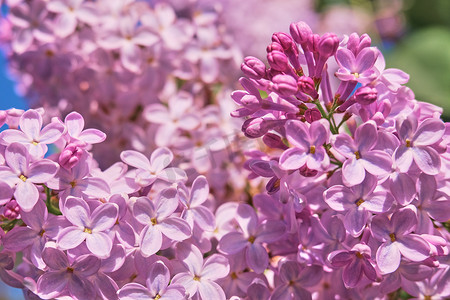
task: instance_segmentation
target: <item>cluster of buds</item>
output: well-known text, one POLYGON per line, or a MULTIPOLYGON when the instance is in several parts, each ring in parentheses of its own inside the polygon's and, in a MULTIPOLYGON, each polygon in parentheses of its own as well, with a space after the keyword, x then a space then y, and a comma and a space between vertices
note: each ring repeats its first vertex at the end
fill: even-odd
MULTIPOLYGON (((300 269, 321 266, 323 278, 316 280, 323 283, 308 291, 322 299, 327 299, 330 292, 343 298, 394 297, 401 288, 415 297, 445 297, 450 295, 448 280, 450 274, 448 261, 449 243, 448 221, 450 217, 449 162, 449 126, 440 119, 442 108, 416 100, 412 91, 404 85, 410 77, 399 69, 385 69, 385 61, 379 50, 371 45, 371 37, 354 33, 339 39, 335 34, 327 33, 321 36, 314 34, 306 22, 291 23, 290 34, 275 33, 267 50, 268 67, 258 58, 246 57, 241 69, 246 76, 239 80, 244 89, 233 92, 232 98, 240 107, 232 113, 232 117, 246 117, 241 129, 248 138, 261 138, 266 146, 266 151, 249 151, 246 167, 252 173, 248 179, 267 178, 266 192, 253 197, 253 204, 257 212, 259 222, 281 222, 285 224, 285 235, 274 244, 266 246, 269 257, 289 260, 300 269)), ((287 286, 277 299, 306 299, 302 290, 287 286)), ((247 251, 248 264, 252 261, 247 251)))

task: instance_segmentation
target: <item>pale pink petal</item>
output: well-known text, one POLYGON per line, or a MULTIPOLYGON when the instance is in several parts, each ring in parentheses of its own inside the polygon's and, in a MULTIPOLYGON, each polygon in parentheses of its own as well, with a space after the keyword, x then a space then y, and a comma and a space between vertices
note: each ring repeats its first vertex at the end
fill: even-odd
POLYGON ((132 72, 138 73, 140 70, 140 66, 142 62, 142 53, 140 49, 137 45, 131 43, 127 43, 121 47, 121 56, 120 56, 122 64, 126 69, 132 72))
POLYGON ((5 158, 6 162, 11 169, 15 173, 19 176, 19 175, 23 175, 28 173, 29 157, 26 147, 24 145, 17 143, 13 143, 6 148, 5 154, 5 158))
POLYGON ((16 189, 14 193, 14 196, 17 202, 21 209, 27 212, 31 211, 37 202, 39 198, 39 194, 38 190, 34 184, 27 180, 27 181, 23 182, 19 182, 16 187, 16 189))
POLYGON ((21 251, 35 242, 35 241, 39 236, 37 232, 27 227, 15 227, 6 234, 2 239, 2 243, 6 250, 17 252, 21 251))
POLYGON ((214 231, 215 227, 215 218, 212 212, 207 208, 202 206, 197 206, 199 207, 191 208, 190 211, 192 211, 193 218, 196 224, 202 229, 206 231, 214 231))
POLYGON ((159 37, 155 34, 151 32, 144 28, 140 28, 142 29, 138 29, 138 30, 132 38, 132 42, 138 45, 145 46, 149 47, 150 46, 154 45, 159 39, 159 37))
POLYGON ((68 132, 71 137, 77 138, 83 129, 85 125, 84 122, 84 118, 77 112, 71 112, 66 116, 64 121, 67 127, 68 132))
POLYGON ((200 250, 195 246, 189 243, 179 243, 176 248, 177 252, 177 256, 178 260, 182 261, 192 275, 200 275, 203 267, 203 256, 200 250))
POLYGON ((127 164, 136 168, 145 170, 150 171, 151 167, 150 162, 147 157, 142 154, 142 153, 132 150, 126 150, 128 151, 124 151, 120 154, 120 158, 127 164))
POLYGON ((66 287, 68 283, 69 279, 65 271, 61 271, 57 272, 48 272, 39 277, 39 279, 37 282, 37 288, 41 297, 45 297, 45 299, 51 299, 56 297, 62 293, 66 287))
POLYGON ((425 146, 421 147, 415 147, 411 148, 414 160, 418 167, 425 173, 429 175, 436 175, 440 172, 441 164, 441 160, 440 156, 437 151, 430 147, 425 146))
POLYGON ((89 234, 82 231, 84 230, 79 227, 75 226, 72 226, 62 229, 58 235, 57 240, 58 247, 63 250, 72 249, 80 245, 86 238, 89 234))
POLYGON ((90 225, 90 210, 88 204, 82 198, 78 198, 69 196, 65 203, 64 216, 74 225, 83 228, 90 225))
POLYGON ((156 217, 156 213, 154 205, 152 201, 151 201, 146 197, 139 197, 136 201, 133 207, 133 215, 139 223, 144 224, 144 225, 151 224, 151 219, 155 217, 156 217))
POLYGON ((77 20, 75 14, 71 13, 62 13, 64 14, 60 14, 56 17, 54 30, 56 35, 62 38, 64 38, 68 36, 74 32, 76 28, 77 24, 77 20))
POLYGON ((44 183, 53 178, 58 171, 59 169, 59 165, 49 160, 45 159, 44 159, 31 164, 30 169, 28 175, 28 180, 33 183, 44 183))
POLYGON ((32 32, 33 31, 28 28, 23 28, 25 29, 19 29, 17 34, 16 34, 12 40, 12 49, 19 54, 21 54, 27 50, 31 45, 33 41, 33 36, 32 32))
POLYGON ((151 295, 147 288, 137 283, 129 283, 125 285, 118 291, 118 293, 119 299, 124 300, 134 300, 138 299, 145 300, 150 300, 154 299, 151 295))
POLYGON ((98 18, 98 13, 95 7, 88 5, 88 3, 85 3, 77 9, 76 14, 77 18, 81 21, 90 25, 94 25, 98 22, 99 16, 98 18))
POLYGON ((111 239, 106 233, 102 232, 94 232, 91 234, 86 234, 86 243, 87 247, 92 253, 98 257, 103 258, 107 258, 110 254, 112 247, 112 241, 111 239))
POLYGON ((291 148, 286 150, 281 154, 279 164, 280 162, 280 167, 286 170, 293 170, 298 169, 303 166, 306 162, 308 156, 306 151, 302 149, 298 148, 291 148))
POLYGON ((227 258, 219 254, 213 254, 207 258, 204 264, 203 269, 200 275, 202 279, 206 279, 214 281, 227 276, 230 270, 229 262, 227 258))
POLYGON ((66 128, 61 124, 59 123, 50 123, 43 128, 40 134, 39 141, 40 143, 49 144, 56 142, 61 136, 66 128))
POLYGON ((30 141, 30 139, 26 134, 19 130, 13 129, 7 129, 1 132, 0 133, 0 144, 7 146, 8 145, 14 142, 22 143, 22 144, 31 142, 30 141))
POLYGON ((430 256, 430 248, 428 244, 425 240, 418 236, 414 235, 407 235, 398 240, 398 244, 397 246, 401 254, 408 259, 412 261, 416 261, 418 262, 422 261, 426 259, 430 256))
POLYGON ((173 240, 177 241, 181 241, 186 239, 190 237, 191 235, 191 229, 187 223, 187 222, 180 218, 176 217, 169 217, 171 218, 167 218, 162 222, 158 224, 158 228, 164 235, 173 240))
POLYGON ((99 130, 90 128, 83 131, 78 135, 78 139, 86 143, 90 144, 94 144, 103 142, 106 138, 106 134, 99 130))
POLYGON ((388 274, 393 272, 398 269, 399 265, 400 265, 401 255, 396 243, 387 242, 381 245, 378 249, 376 255, 376 261, 379 268, 382 274, 388 274))
POLYGON ((173 159, 173 155, 171 151, 167 148, 165 147, 161 147, 163 148, 158 148, 152 152, 150 159, 151 167, 151 171, 155 172, 153 173, 158 173, 162 171, 164 169, 171 163, 173 159))
POLYGON ((200 295, 201 299, 209 299, 222 300, 226 300, 226 297, 224 292, 220 286, 216 283, 211 281, 203 281, 198 286, 198 291, 200 295))
POLYGON ((392 171, 392 160, 389 154, 377 150, 373 150, 364 154, 364 155, 360 160, 367 172, 377 176, 387 175, 386 174, 392 171))
POLYGON ((250 244, 248 240, 244 237, 242 233, 236 232, 230 232, 222 237, 219 242, 219 248, 221 252, 225 254, 230 255, 237 253, 243 249, 248 245, 250 244))
POLYGON ((262 245, 254 243, 256 244, 250 244, 247 248, 246 253, 246 257, 247 263, 250 268, 254 270, 254 272, 259 274, 263 273, 266 268, 267 268, 269 261, 268 253, 267 253, 265 248, 262 245))
POLYGON ((401 172, 405 173, 410 170, 409 169, 413 161, 413 152, 411 148, 412 147, 407 147, 404 145, 400 145, 396 150, 394 154, 395 160, 395 162, 398 168, 401 172))
POLYGON ((355 158, 350 158, 345 161, 343 165, 342 172, 343 177, 344 181, 347 185, 352 186, 359 184, 364 180, 366 172, 362 162, 359 160, 355 158))
POLYGON ((194 181, 192 184, 191 190, 190 205, 192 207, 199 206, 207 200, 209 193, 209 186, 207 181, 205 177, 203 176, 198 176, 194 181))
POLYGON ((147 257, 154 254, 161 249, 162 241, 162 235, 160 231, 153 226, 151 225, 147 225, 142 231, 140 237, 141 235, 140 250, 144 257, 147 257))
POLYGON ((159 103, 155 103, 157 104, 152 104, 146 107, 143 114, 147 121, 158 124, 164 124, 170 121, 171 120, 167 107, 159 103))
POLYGON ((179 284, 183 286, 186 290, 186 294, 187 292, 191 297, 195 295, 196 294, 198 290, 199 283, 198 281, 194 281, 194 276, 189 273, 179 273, 174 276, 172 280, 172 284, 179 284))
POLYGON ((179 168, 174 167, 172 168, 167 168, 162 171, 158 174, 158 178, 165 181, 174 183, 177 182, 183 182, 187 180, 187 176, 185 171, 179 168))
POLYGON ((220 68, 219 65, 218 60, 210 54, 204 53, 200 61, 200 75, 202 80, 206 83, 212 83, 218 77, 220 68))
POLYGON ((92 212, 91 219, 91 229, 95 232, 104 231, 110 229, 115 223, 117 219, 118 215, 118 205, 111 203, 106 203, 99 206, 92 212))

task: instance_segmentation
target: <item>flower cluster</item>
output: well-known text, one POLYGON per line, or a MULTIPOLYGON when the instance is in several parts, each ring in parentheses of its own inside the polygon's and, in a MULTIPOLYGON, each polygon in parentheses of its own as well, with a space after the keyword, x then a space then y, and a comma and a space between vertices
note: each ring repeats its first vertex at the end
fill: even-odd
MULTIPOLYGON (((164 1, 108 1, 37 0, 33 1, 8 1, 9 11, 0 24, 1 32, 0 41, 8 56, 11 72, 18 80, 20 89, 31 102, 31 107, 44 107, 46 122, 53 117, 65 118, 71 111, 76 111, 83 115, 87 126, 97 128, 109 136, 108 141, 91 149, 103 169, 116 162, 122 150, 133 149, 149 155, 155 147, 168 147, 174 154, 177 163, 182 163, 192 178, 203 173, 214 187, 214 193, 227 195, 226 190, 232 191, 232 169, 225 166, 233 155, 242 164, 244 159, 236 156, 239 128, 239 123, 230 121, 229 114, 234 105, 226 98, 230 94, 229 86, 235 84, 242 55, 223 30, 218 12, 197 5, 181 11, 164 1)), ((69 150, 76 151, 76 144, 69 150)), ((236 168, 241 168, 238 161, 236 168)))
MULTIPOLYGON (((304 289, 295 288, 293 273, 287 276, 279 269, 279 276, 289 284, 279 291, 277 285, 271 299, 305 299, 318 292, 319 299, 329 299, 330 292, 343 298, 381 297, 402 288, 415 297, 450 296, 449 284, 448 245, 450 237, 446 225, 450 217, 450 199, 448 179, 449 158, 449 126, 440 119, 441 108, 415 100, 412 90, 403 85, 410 79, 407 74, 397 69, 386 69, 383 57, 379 50, 372 46, 369 35, 352 34, 339 39, 334 33, 314 34, 306 22, 291 23, 290 33, 275 33, 267 50, 268 67, 258 58, 246 57, 241 69, 246 76, 239 80, 244 89, 233 92, 232 98, 240 107, 231 114, 235 117, 246 117, 241 129, 248 138, 261 138, 267 147, 265 151, 250 151, 246 166, 252 173, 250 178, 267 177, 266 192, 252 197, 256 211, 238 213, 238 218, 245 215, 245 228, 238 220, 242 234, 234 233, 224 236, 219 243, 219 249, 226 254, 233 254, 245 248, 247 266, 256 271, 255 264, 267 266, 269 258, 280 256, 306 269, 321 266, 322 276, 306 297, 304 289), (275 234, 276 241, 260 239, 257 231, 250 225, 253 218, 263 229, 265 224, 279 222, 286 227, 275 234), (257 245, 264 241, 267 249, 255 256, 257 245), (434 289, 430 288, 429 278, 433 279, 434 289)), ((270 229, 276 232, 279 225, 271 224, 270 229)))

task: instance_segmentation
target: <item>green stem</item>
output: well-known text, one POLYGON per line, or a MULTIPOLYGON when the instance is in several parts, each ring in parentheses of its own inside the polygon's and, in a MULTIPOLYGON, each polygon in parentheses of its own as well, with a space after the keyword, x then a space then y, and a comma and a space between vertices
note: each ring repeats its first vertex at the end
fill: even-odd
POLYGON ((46 205, 49 213, 56 215, 62 215, 62 214, 58 207, 53 206, 51 202, 51 191, 48 187, 44 185, 44 189, 46 194, 46 205))

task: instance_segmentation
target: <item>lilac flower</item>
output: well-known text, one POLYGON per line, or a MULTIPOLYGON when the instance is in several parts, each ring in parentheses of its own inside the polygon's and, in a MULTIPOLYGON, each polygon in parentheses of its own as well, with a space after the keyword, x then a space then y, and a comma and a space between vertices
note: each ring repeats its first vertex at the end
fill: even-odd
POLYGON ((48 271, 41 275, 37 282, 37 289, 39 297, 46 299, 51 299, 62 295, 66 295, 78 300, 88 299, 96 294, 94 287, 87 277, 96 273, 100 266, 100 260, 93 255, 87 255, 79 257, 72 262, 70 262, 68 257, 62 251, 55 248, 51 245, 44 249, 42 255, 43 259, 48 267, 48 271))
POLYGON ((84 152, 78 164, 69 170, 64 168, 60 168, 58 173, 54 178, 47 182, 47 186, 52 189, 59 191, 60 200, 60 209, 64 208, 65 199, 69 196, 80 197, 84 195, 89 197, 102 198, 107 198, 110 194, 110 187, 106 181, 100 178, 90 176, 90 161, 88 153, 84 152))
POLYGON ((353 139, 348 135, 344 133, 334 136, 334 140, 332 142, 334 149, 347 158, 343 164, 342 171, 343 180, 346 185, 351 186, 359 184, 364 180, 366 172, 379 176, 385 175, 391 171, 392 161, 390 156, 384 152, 379 150, 372 150, 377 142, 377 127, 374 122, 368 121, 357 128, 353 139))
POLYGON ((441 160, 438 153, 431 145, 439 142, 444 134, 445 127, 443 122, 438 119, 430 118, 423 121, 419 124, 417 118, 414 114, 410 114, 403 120, 398 120, 396 123, 396 128, 400 139, 402 143, 397 149, 394 154, 395 160, 397 165, 402 172, 407 172, 410 168, 413 161, 416 163, 420 170, 429 175, 435 175, 439 173, 441 165, 441 160))
POLYGON ((447 222, 450 218, 450 200, 448 195, 442 192, 438 191, 436 181, 436 179, 432 176, 422 173, 417 182, 417 200, 412 203, 417 207, 418 222, 416 230, 416 233, 423 233, 432 234, 434 231, 434 227, 430 217, 434 220, 440 222, 447 222))
POLYGON ((202 229, 208 231, 213 231, 215 227, 215 222, 213 213, 206 207, 202 205, 208 198, 209 194, 209 186, 207 181, 204 176, 199 176, 193 181, 190 193, 189 192, 184 184, 179 184, 177 189, 180 200, 184 207, 181 217, 186 220, 190 227, 194 229, 194 223, 202 229))
POLYGON ((300 299, 312 299, 311 293, 304 287, 311 287, 317 284, 322 279, 322 268, 318 265, 303 268, 295 261, 284 260, 279 263, 278 273, 275 279, 275 287, 269 300, 300 299))
POLYGON ((93 25, 97 20, 96 12, 93 6, 88 3, 78 0, 52 0, 47 4, 47 9, 52 12, 58 14, 55 23, 55 34, 62 38, 64 38, 68 36, 74 32, 77 26, 78 21, 93 25))
POLYGON ((178 205, 177 193, 175 189, 170 188, 162 191, 153 203, 148 197, 141 197, 137 199, 133 207, 133 214, 137 221, 146 226, 142 230, 140 236, 140 250, 144 256, 150 256, 160 250, 163 242, 163 235, 172 240, 177 241, 183 241, 191 236, 191 229, 188 223, 184 220, 178 217, 172 216, 178 205))
POLYGON ((27 110, 20 118, 20 131, 13 129, 8 129, 0 133, 0 143, 4 145, 8 145, 14 142, 18 142, 25 145, 32 156, 36 158, 42 158, 48 149, 47 145, 56 142, 62 135, 65 129, 63 125, 58 123, 51 123, 47 125, 41 130, 42 124, 42 117, 40 113, 35 110, 27 110))
POLYGON ((22 251, 27 248, 29 249, 28 257, 35 266, 43 270, 46 266, 42 259, 42 252, 47 241, 56 237, 59 228, 57 227, 66 225, 66 221, 55 216, 49 217, 44 201, 38 201, 31 212, 22 211, 21 216, 22 220, 27 226, 16 227, 9 231, 3 239, 3 244, 5 249, 17 252, 22 251))
POLYGON ((336 60, 340 66, 339 70, 335 73, 336 77, 343 81, 357 81, 363 84, 369 83, 377 78, 378 74, 377 70, 374 66, 376 60, 379 54, 379 50, 373 47, 367 47, 360 51, 356 57, 353 52, 345 48, 341 48, 337 50, 336 55, 336 60))
POLYGON ((162 261, 158 261, 153 263, 148 274, 146 282, 147 288, 137 283, 129 283, 123 286, 117 293, 120 300, 131 300, 136 299, 149 300, 153 299, 170 300, 174 300, 183 299, 184 297, 185 290, 183 286, 179 284, 169 284, 170 280, 170 274, 169 270, 162 261))
POLYGON ((105 258, 109 256, 112 248, 112 242, 111 238, 106 232, 113 227, 117 219, 118 213, 117 205, 110 203, 101 204, 91 213, 89 206, 83 199, 74 197, 68 197, 63 213, 69 222, 74 225, 62 229, 58 235, 57 240, 58 247, 64 250, 68 249, 72 249, 78 246, 85 240, 88 250, 98 257, 105 258))
POLYGON ((184 181, 186 178, 186 174, 182 169, 173 167, 168 169, 167 166, 173 161, 173 154, 169 149, 164 147, 165 148, 156 148, 151 155, 150 160, 142 154, 136 151, 132 150, 123 151, 120 156, 125 163, 136 168, 134 175, 137 184, 143 187, 147 186, 159 179, 169 182, 173 182, 184 181))
POLYGON ((284 151, 280 158, 280 166, 285 169, 291 170, 300 168, 305 164, 310 169, 316 170, 321 169, 326 169, 329 164, 329 158, 323 145, 329 142, 329 131, 328 122, 321 120, 314 122, 310 125, 296 120, 291 120, 286 123, 286 136, 288 140, 294 147, 284 151))
POLYGON ((222 253, 229 255, 237 254, 243 250, 245 250, 247 265, 257 273, 262 273, 267 267, 269 262, 269 258, 266 250, 261 243, 269 243, 279 240, 285 232, 287 226, 281 221, 269 221, 259 224, 257 215, 252 207, 246 204, 240 204, 237 210, 237 215, 235 218, 239 225, 241 232, 231 232, 222 237, 219 242, 219 248, 222 253))
POLYGON ((447 265, 447 267, 435 269, 434 273, 431 277, 427 278, 422 281, 417 281, 415 282, 406 280, 402 281, 402 286, 407 293, 419 299, 423 298, 424 299, 447 299, 450 295, 450 269, 447 265))
POLYGON ((52 42, 54 38, 52 35, 51 24, 50 20, 48 20, 47 15, 46 5, 44 1, 38 0, 29 4, 25 3, 20 3, 19 5, 12 7, 11 12, 10 19, 13 24, 19 28, 12 42, 12 46, 13 50, 20 54, 24 52, 31 47, 35 39, 41 42, 52 42))
POLYGON ((361 234, 372 212, 375 213, 380 213, 387 212, 391 207, 394 201, 394 199, 390 193, 384 189, 377 187, 377 179, 374 175, 367 174, 363 182, 350 188, 340 185, 335 185, 326 190, 323 195, 324 199, 333 210, 345 212, 344 225, 347 231, 352 235, 356 237, 361 234))
POLYGON ((42 159, 32 163, 26 147, 18 143, 13 143, 7 147, 5 153, 5 159, 8 166, 0 166, 0 179, 7 183, 11 187, 15 187, 14 196, 21 209, 28 212, 32 210, 39 198, 39 192, 35 184, 40 184, 45 183, 51 179, 57 173, 59 166, 55 163, 46 159, 42 159))
POLYGON ((195 245, 182 243, 177 245, 177 259, 182 262, 184 272, 177 273, 172 280, 173 284, 178 284, 183 285, 190 297, 199 296, 199 298, 205 300, 210 299, 225 300, 226 297, 221 287, 215 281, 228 275, 230 268, 227 258, 219 254, 214 254, 210 256, 204 262, 203 255, 195 245))
POLYGON ((146 27, 142 26, 137 27, 138 19, 137 17, 129 14, 123 16, 120 18, 117 30, 106 32, 104 32, 104 38, 98 42, 104 48, 109 50, 116 49, 120 49, 120 58, 123 66, 128 70, 136 73, 140 71, 140 65, 142 62, 142 52, 139 46, 151 46, 158 41, 158 37, 146 27))
POLYGON ((152 104, 145 108, 144 115, 147 120, 152 123, 160 124, 155 137, 155 141, 158 146, 165 146, 169 145, 171 140, 178 129, 189 131, 191 131, 200 126, 200 121, 198 117, 195 113, 189 112, 192 108, 194 103, 192 95, 191 95, 186 92, 180 92, 169 98, 168 104, 168 108, 162 104, 158 103, 152 104))
POLYGON ((417 216, 413 209, 409 206, 395 212, 390 219, 385 215, 379 215, 374 217, 371 224, 372 233, 375 238, 383 243, 378 249, 376 255, 376 260, 378 267, 383 274, 388 274, 394 272, 400 265, 401 256, 416 262, 422 261, 429 257, 430 253, 430 248, 427 242, 422 238, 417 235, 411 233, 415 228, 417 224, 417 216))
POLYGON ((342 250, 335 251, 329 254, 328 259, 333 267, 344 267, 342 274, 343 281, 347 288, 353 288, 357 286, 361 281, 364 274, 370 281, 375 281, 377 278, 377 274, 375 269, 371 260, 371 250, 369 246, 362 244, 355 244, 350 251, 342 250))
POLYGON ((106 138, 106 134, 97 129, 90 128, 88 129, 84 129, 84 119, 79 113, 75 112, 71 112, 64 118, 64 123, 67 129, 67 134, 69 138, 69 143, 73 143, 77 141, 82 142, 86 144, 94 144, 103 142, 106 138))

